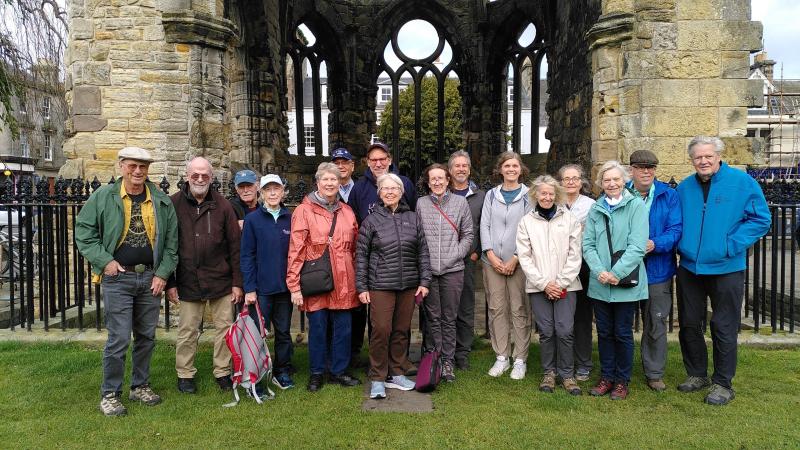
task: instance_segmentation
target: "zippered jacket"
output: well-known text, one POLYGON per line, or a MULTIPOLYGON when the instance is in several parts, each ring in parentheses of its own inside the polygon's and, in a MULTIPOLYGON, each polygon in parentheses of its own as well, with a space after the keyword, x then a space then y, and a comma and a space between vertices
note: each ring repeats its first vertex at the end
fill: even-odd
POLYGON ((592 207, 587 217, 583 237, 583 256, 590 269, 589 287, 587 293, 590 298, 608 302, 628 302, 649 299, 647 273, 643 263, 649 228, 649 221, 644 202, 623 188, 623 197, 618 205, 609 210, 603 194, 592 207), (609 271, 620 280, 629 274, 639 266, 639 281, 636 287, 619 287, 608 284, 601 284, 598 279, 600 272, 609 271), (604 216, 609 218, 611 230, 611 239, 614 252, 624 249, 624 254, 612 267, 607 235, 607 231, 604 216))
POLYGON ((649 238, 654 244, 654 250, 645 255, 645 263, 649 284, 656 284, 668 281, 675 275, 677 267, 676 253, 677 245, 682 233, 682 215, 679 194, 667 184, 654 179, 655 188, 649 214, 649 238))
MULTIPOLYGON (((352 209, 356 216, 358 222, 360 225, 380 201, 377 192, 377 180, 370 169, 366 169, 364 176, 359 178, 355 183, 350 192, 347 203, 352 209)), ((415 210, 417 199, 417 195, 415 186, 408 178, 393 171, 401 180, 404 187, 404 193, 402 198, 413 212, 415 210)))
POLYGON ((233 286, 242 287, 242 278, 240 270, 240 245, 241 235, 236 214, 229 201, 211 188, 203 202, 199 204, 189 192, 189 183, 184 188, 171 196, 178 220, 179 230, 179 261, 175 274, 175 279, 168 282, 168 287, 177 286, 181 301, 198 301, 216 299, 230 294, 233 286))
POLYGON ((437 276, 458 271, 464 269, 464 258, 471 249, 473 237, 472 218, 466 199, 447 191, 440 200, 431 195, 427 195, 419 199, 416 212, 422 223, 430 257, 430 263, 432 274, 437 276), (442 212, 454 223, 456 230, 445 218, 442 212), (434 205, 438 206, 442 211, 441 213, 434 205))
POLYGON ((261 205, 258 209, 245 216, 241 242, 240 262, 243 279, 243 288, 245 293, 255 292, 259 295, 271 295, 288 292, 288 288, 286 284, 286 276, 289 242, 291 230, 291 212, 282 206, 277 219, 261 205))
POLYGON ((395 212, 391 212, 382 203, 362 222, 359 232, 356 254, 356 288, 359 293, 376 290, 397 291, 415 288, 419 286, 429 287, 431 279, 430 259, 422 225, 416 213, 410 210, 402 199, 395 212))
POLYGON ((519 222, 524 215, 531 211, 532 207, 528 194, 529 188, 522 183, 520 192, 510 204, 506 204, 503 196, 500 192, 502 185, 497 186, 486 193, 482 209, 480 227, 480 237, 482 248, 482 259, 485 264, 489 264, 486 253, 490 250, 505 263, 516 253, 516 233, 519 222))
POLYGON ((732 168, 723 162, 718 172, 711 177, 708 198, 705 203, 701 185, 696 176, 689 176, 680 183, 677 189, 680 200, 683 219, 683 233, 678 245, 681 266, 693 273, 700 275, 724 274, 745 270, 747 249, 768 232, 771 224, 771 214, 762 190, 754 179, 743 171, 732 168))
MULTIPOLYGON (((74 233, 77 247, 81 254, 91 263, 92 271, 95 275, 102 275, 106 265, 114 259, 114 254, 125 227, 123 204, 120 195, 122 177, 113 184, 103 186, 91 195, 82 208, 75 221, 74 233)), ((153 250, 154 275, 166 280, 170 278, 176 267, 178 258, 178 225, 174 207, 168 196, 162 192, 152 182, 145 182, 146 187, 149 191, 155 212, 156 224, 155 246, 153 250)))
POLYGON ((480 223, 482 210, 485 197, 486 194, 484 190, 480 189, 474 182, 470 180, 468 186, 469 189, 465 197, 469 206, 473 221, 473 230, 474 234, 473 239, 473 243, 469 252, 468 255, 474 252, 480 252, 481 247, 480 238, 480 223))
POLYGON ((570 291, 579 291, 583 287, 578 277, 582 262, 582 223, 562 205, 559 205, 549 222, 534 210, 526 214, 520 221, 517 232, 516 245, 519 264, 526 277, 526 292, 533 293, 544 291, 549 282, 554 281, 563 289, 570 291))

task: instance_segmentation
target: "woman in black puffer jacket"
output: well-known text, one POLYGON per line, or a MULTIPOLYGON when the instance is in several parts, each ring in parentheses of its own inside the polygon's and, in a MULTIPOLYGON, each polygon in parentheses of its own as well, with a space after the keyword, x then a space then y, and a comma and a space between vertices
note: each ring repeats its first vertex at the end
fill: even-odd
POLYGON ((385 398, 385 388, 413 390, 414 382, 405 377, 403 367, 406 363, 408 339, 414 308, 415 296, 426 296, 431 278, 429 255, 421 224, 417 216, 403 200, 403 182, 395 174, 384 174, 377 179, 379 202, 362 223, 359 232, 356 255, 356 286, 361 303, 369 304, 372 330, 369 343, 370 367, 368 375, 372 382, 370 398, 385 398))

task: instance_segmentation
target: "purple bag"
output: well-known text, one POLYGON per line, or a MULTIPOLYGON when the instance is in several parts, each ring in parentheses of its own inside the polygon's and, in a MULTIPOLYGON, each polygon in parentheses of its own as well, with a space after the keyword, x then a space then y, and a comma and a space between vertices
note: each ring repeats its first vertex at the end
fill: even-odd
POLYGON ((441 374, 441 366, 440 355, 438 351, 431 351, 425 353, 422 357, 419 364, 415 387, 415 390, 419 392, 430 392, 434 390, 440 382, 441 374))

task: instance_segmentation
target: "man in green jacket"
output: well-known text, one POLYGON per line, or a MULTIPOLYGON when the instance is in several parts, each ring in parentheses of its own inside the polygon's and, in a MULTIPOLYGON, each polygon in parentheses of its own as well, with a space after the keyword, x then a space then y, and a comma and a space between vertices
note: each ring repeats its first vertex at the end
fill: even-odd
POLYGON ((114 184, 103 186, 90 196, 77 217, 75 224, 75 238, 79 251, 92 264, 93 282, 102 284, 104 313, 108 337, 104 351, 100 409, 107 416, 126 415, 127 410, 120 400, 125 370, 125 357, 133 332, 132 371, 129 399, 151 406, 161 403, 161 398, 149 387, 149 371, 162 294, 167 280, 177 266, 177 219, 171 200, 147 179, 149 166, 153 159, 147 150, 135 147, 126 147, 118 152, 119 166, 122 176, 114 184))

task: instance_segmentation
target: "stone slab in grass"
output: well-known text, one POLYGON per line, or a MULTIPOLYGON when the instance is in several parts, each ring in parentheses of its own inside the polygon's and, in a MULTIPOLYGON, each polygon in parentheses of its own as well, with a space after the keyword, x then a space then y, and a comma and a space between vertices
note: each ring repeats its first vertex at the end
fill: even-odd
POLYGON ((365 399, 362 405, 362 410, 370 412, 395 412, 418 413, 425 413, 433 411, 433 404, 430 394, 422 393, 413 390, 409 391, 402 391, 395 389, 386 389, 387 398, 378 400, 369 399, 370 383, 368 379, 365 383, 364 395, 365 399))

